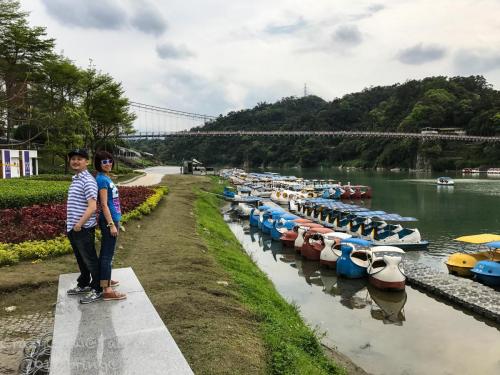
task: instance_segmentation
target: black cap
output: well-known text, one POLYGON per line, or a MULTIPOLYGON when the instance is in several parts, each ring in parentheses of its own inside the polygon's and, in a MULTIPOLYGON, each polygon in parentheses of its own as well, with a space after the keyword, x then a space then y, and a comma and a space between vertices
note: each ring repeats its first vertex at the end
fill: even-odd
POLYGON ((85 159, 89 159, 89 155, 87 150, 85 149, 74 149, 68 153, 68 158, 70 158, 74 156, 78 155, 85 158, 85 159))

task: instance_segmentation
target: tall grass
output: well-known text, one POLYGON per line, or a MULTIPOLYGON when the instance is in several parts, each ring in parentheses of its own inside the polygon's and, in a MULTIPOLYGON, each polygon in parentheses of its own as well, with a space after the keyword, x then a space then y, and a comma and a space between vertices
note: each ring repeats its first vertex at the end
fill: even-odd
POLYGON ((220 201, 215 195, 200 191, 197 196, 196 207, 199 233, 204 239, 208 248, 214 255, 217 260, 233 278, 233 282, 237 285, 237 292, 241 300, 255 316, 261 327, 262 334, 266 347, 269 373, 276 374, 338 374, 346 372, 329 360, 323 352, 316 334, 303 322, 296 307, 286 302, 279 294, 272 283, 267 277, 252 261, 228 227, 219 212, 220 201))

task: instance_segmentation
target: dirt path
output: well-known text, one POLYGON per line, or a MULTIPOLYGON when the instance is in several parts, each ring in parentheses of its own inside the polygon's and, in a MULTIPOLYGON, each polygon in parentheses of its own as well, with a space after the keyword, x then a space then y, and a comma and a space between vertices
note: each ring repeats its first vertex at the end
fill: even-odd
POLYGON ((163 182, 169 186, 170 190, 166 198, 153 213, 140 222, 132 221, 119 242, 123 244, 114 267, 130 266, 134 269, 152 302, 169 329, 196 374, 255 374, 264 373, 266 363, 263 344, 258 333, 258 326, 253 317, 245 310, 232 291, 221 282, 228 280, 228 276, 207 251, 201 240, 196 233, 196 222, 193 210, 195 195, 192 189, 196 186, 209 185, 209 180, 202 177, 172 175, 164 178, 163 182))

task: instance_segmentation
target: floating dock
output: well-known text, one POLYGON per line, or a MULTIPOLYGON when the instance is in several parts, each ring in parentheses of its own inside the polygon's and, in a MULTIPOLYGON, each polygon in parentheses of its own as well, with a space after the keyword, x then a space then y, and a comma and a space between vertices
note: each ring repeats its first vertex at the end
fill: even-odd
POLYGON ((411 285, 442 297, 463 308, 500 323, 500 293, 492 288, 470 279, 456 276, 436 270, 426 265, 405 261, 404 264, 405 273, 407 277, 407 283, 411 285))

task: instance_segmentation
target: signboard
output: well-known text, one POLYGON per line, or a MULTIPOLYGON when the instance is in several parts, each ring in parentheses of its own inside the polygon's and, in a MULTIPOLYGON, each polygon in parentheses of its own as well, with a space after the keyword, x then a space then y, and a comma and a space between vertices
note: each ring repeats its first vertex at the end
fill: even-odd
POLYGON ((30 154, 29 150, 23 150, 22 152, 23 172, 23 176, 31 176, 31 171, 30 154))
POLYGON ((9 179, 11 178, 11 164, 10 150, 2 150, 3 154, 3 168, 4 174, 3 172, 4 178, 9 179))

